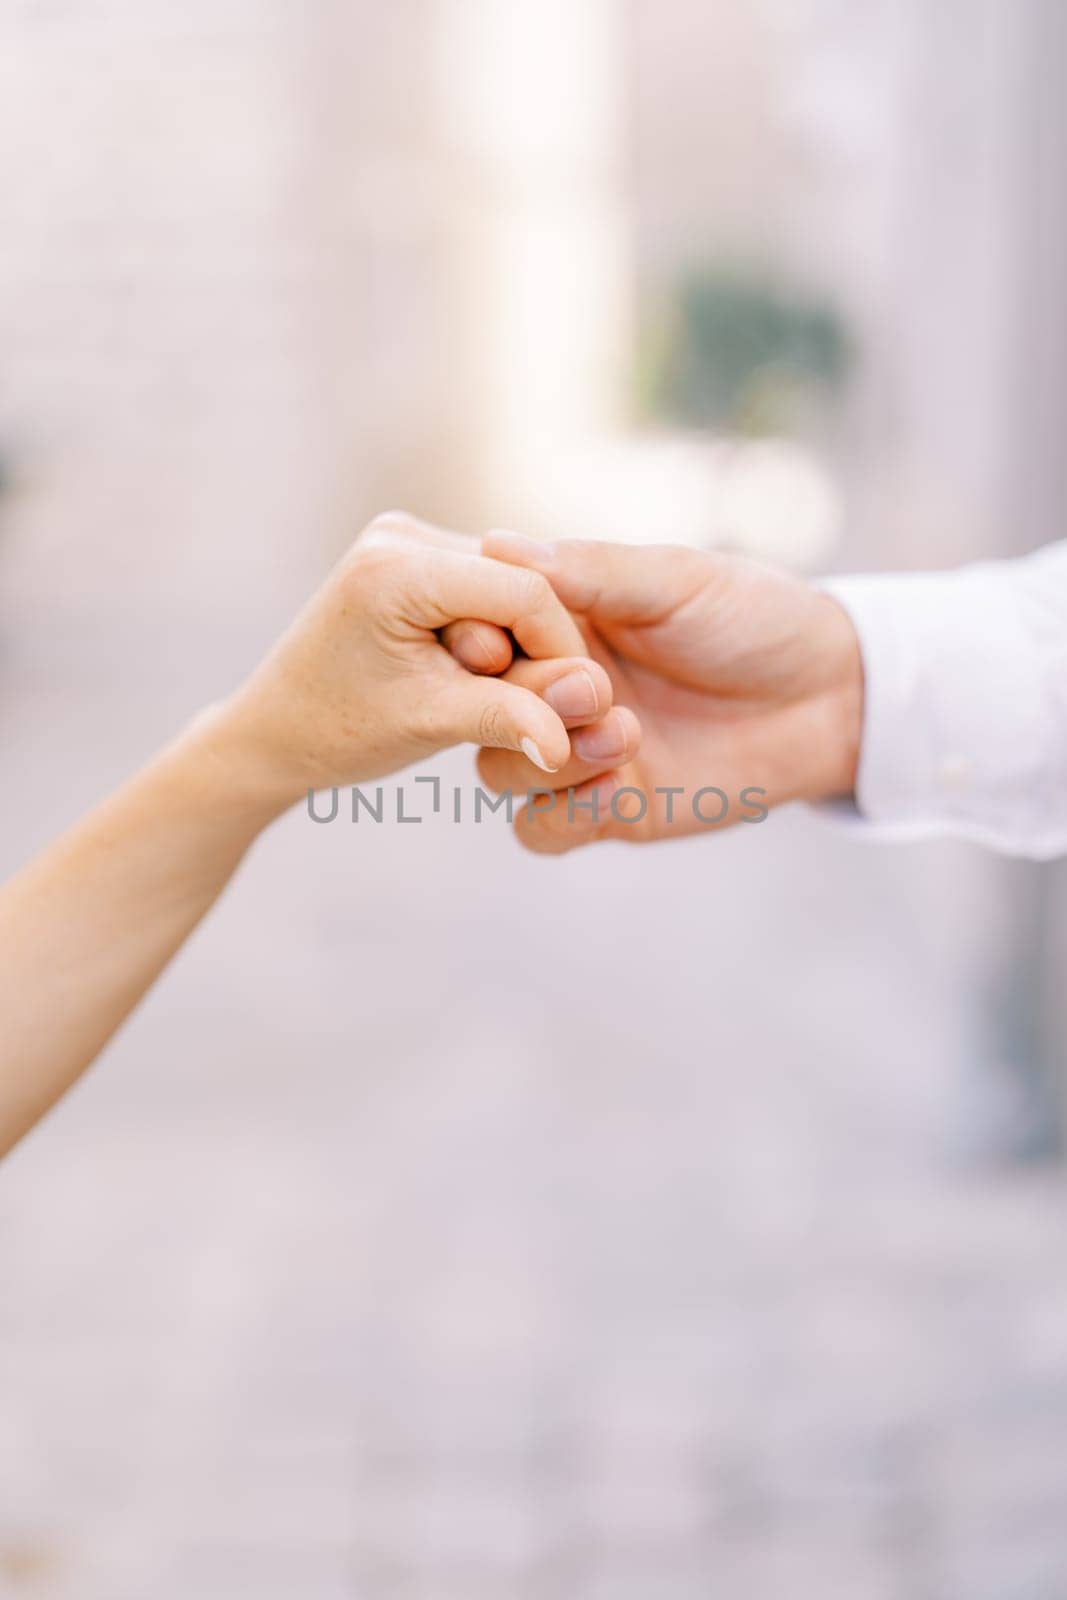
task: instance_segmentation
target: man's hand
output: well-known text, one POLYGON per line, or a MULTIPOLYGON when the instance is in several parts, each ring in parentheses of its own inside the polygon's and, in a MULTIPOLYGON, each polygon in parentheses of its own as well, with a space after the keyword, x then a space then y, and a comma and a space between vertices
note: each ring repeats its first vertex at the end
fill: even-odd
MULTIPOLYGON (((849 618, 834 600, 798 579, 739 557, 671 547, 626 547, 594 542, 567 542, 549 546, 512 534, 492 534, 482 543, 483 554, 542 573, 582 625, 588 651, 612 678, 615 707, 596 727, 572 735, 572 758, 548 779, 520 756, 489 749, 478 758, 482 781, 496 789, 575 788, 576 802, 598 793, 598 816, 568 806, 566 793, 523 812, 516 824, 521 841, 534 850, 554 854, 599 839, 649 840, 711 830, 723 801, 708 793, 692 808, 699 790, 720 789, 729 801, 721 826, 790 800, 841 797, 853 791, 861 735, 863 684, 858 642, 849 618), (643 800, 617 791, 631 786, 648 799, 645 814, 635 821, 643 800), (644 737, 637 751, 638 722, 619 702, 636 711, 644 737)), ((452 652, 471 670, 501 672, 511 659, 510 644, 500 631, 464 621, 445 631, 452 652)))

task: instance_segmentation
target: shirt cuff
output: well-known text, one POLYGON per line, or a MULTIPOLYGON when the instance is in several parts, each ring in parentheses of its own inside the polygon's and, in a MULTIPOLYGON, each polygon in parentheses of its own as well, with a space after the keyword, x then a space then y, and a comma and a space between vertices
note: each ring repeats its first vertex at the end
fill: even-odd
POLYGON ((919 838, 950 834, 1016 854, 1044 857, 1067 851, 1067 663, 1064 659, 1063 601, 1044 607, 1032 581, 1021 581, 1026 562, 972 567, 957 572, 839 578, 821 584, 848 612, 859 638, 865 677, 864 723, 856 795, 858 815, 882 837, 919 838))

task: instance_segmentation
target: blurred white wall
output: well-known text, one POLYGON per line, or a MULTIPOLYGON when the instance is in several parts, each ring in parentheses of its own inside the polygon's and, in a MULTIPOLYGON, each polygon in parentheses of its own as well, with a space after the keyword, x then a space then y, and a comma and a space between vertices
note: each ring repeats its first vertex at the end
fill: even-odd
POLYGON ((831 295, 853 331, 856 367, 833 465, 846 492, 846 545, 833 558, 863 565, 933 566, 1020 547, 1012 513, 1019 495, 1010 422, 1028 245, 1024 233, 1026 82, 1023 65, 1035 7, 984 0, 929 7, 920 0, 879 0, 854 8, 823 0, 765 0, 746 8, 629 0, 634 32, 635 121, 633 135, 638 266, 654 285, 702 257, 768 264, 831 295))
POLYGON ((465 402, 470 330, 453 327, 449 247, 454 170, 437 141, 434 8, 409 0, 388 6, 170 5, 148 2, 77 8, 8 7, 0 21, 0 173, 6 205, 0 248, 0 333, 4 351, 0 427, 16 490, 25 490, 3 554, 7 589, 110 607, 116 583, 165 604, 176 589, 199 606, 232 612, 233 593, 292 596, 372 510, 403 501, 441 515, 468 504, 465 402))

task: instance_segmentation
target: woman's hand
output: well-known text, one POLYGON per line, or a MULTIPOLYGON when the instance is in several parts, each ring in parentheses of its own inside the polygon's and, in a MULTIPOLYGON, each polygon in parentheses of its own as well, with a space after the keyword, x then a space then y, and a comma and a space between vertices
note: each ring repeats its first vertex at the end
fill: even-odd
POLYGON ((470 543, 394 513, 373 522, 251 678, 207 719, 201 732, 233 766, 236 781, 253 787, 275 809, 283 809, 309 790, 370 780, 463 741, 520 753, 531 771, 556 772, 571 758, 567 727, 593 722, 610 710, 611 688, 607 673, 587 659, 581 632, 543 575, 486 558, 470 543), (466 616, 508 631, 528 657, 507 680, 472 675, 441 644, 438 631, 466 616))
POLYGON ((0 889, 0 1153, 15 1143, 89 1065, 220 894, 261 829, 309 789, 370 780, 461 740, 513 751, 539 778, 571 759, 567 727, 595 722, 610 712, 611 686, 604 669, 585 658, 581 633, 543 576, 472 554, 461 542, 396 516, 374 523, 250 679, 230 698, 202 714, 145 768, 0 889), (465 616, 527 652, 504 681, 472 675, 439 643, 438 630, 465 616))

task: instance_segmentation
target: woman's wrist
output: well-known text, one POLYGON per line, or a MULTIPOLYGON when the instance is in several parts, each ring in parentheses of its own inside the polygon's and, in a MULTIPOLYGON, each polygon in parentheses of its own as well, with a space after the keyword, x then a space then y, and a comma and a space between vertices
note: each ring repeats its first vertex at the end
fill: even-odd
POLYGON ((165 756, 175 761, 190 802, 211 812, 222 825, 247 838, 248 843, 295 803, 304 792, 253 730, 239 697, 207 706, 197 714, 165 756))

